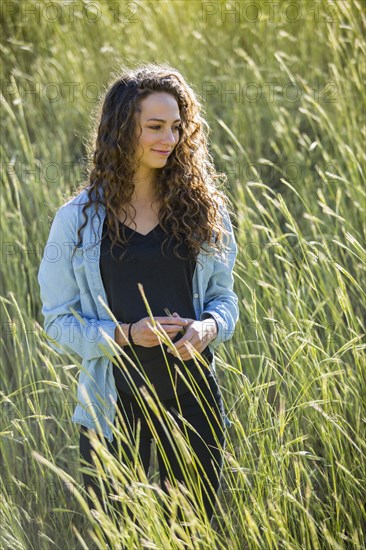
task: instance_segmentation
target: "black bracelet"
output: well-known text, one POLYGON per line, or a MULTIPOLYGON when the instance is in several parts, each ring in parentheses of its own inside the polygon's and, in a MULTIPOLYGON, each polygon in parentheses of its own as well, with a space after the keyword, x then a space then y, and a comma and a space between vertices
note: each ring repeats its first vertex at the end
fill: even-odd
POLYGON ((131 328, 134 323, 130 323, 128 331, 128 340, 130 344, 134 345, 134 343, 132 339, 131 332, 131 328))

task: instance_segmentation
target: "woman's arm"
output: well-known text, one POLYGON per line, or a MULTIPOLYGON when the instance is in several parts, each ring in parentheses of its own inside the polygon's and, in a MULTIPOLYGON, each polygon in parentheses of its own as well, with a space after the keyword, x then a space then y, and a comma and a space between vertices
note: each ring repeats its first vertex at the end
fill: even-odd
POLYGON ((225 248, 225 253, 215 255, 214 267, 213 272, 209 280, 204 300, 204 310, 200 317, 201 321, 212 316, 216 322, 218 331, 216 337, 210 342, 210 346, 214 348, 220 344, 232 338, 239 317, 238 298, 233 289, 234 284, 233 271, 237 255, 237 247, 233 230, 229 214, 226 208, 223 211, 223 219, 225 227, 229 233, 228 237, 224 236, 225 248))
POLYGON ((105 335, 115 340, 116 323, 111 319, 103 320, 83 317, 81 310, 80 295, 80 289, 75 278, 71 258, 76 236, 76 218, 71 210, 78 207, 71 205, 67 209, 64 205, 58 210, 53 221, 38 272, 38 279, 42 304, 42 313, 44 317, 44 328, 48 337, 53 339, 56 343, 50 341, 50 346, 61 354, 70 353, 76 353, 81 357, 89 360, 105 355, 105 350, 113 356, 118 355, 118 350, 110 345, 105 335))

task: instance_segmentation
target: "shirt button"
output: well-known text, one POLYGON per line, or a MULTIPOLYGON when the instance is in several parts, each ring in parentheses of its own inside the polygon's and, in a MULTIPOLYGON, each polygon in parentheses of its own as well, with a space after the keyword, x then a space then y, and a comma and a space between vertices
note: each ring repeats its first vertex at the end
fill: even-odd
POLYGON ((199 294, 198 293, 194 293, 194 298, 198 298, 199 296, 199 294))

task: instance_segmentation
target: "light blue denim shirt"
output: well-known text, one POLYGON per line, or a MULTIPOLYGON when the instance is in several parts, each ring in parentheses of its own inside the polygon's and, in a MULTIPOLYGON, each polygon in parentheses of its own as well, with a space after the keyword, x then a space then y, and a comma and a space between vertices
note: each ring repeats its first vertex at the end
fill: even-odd
MULTIPOLYGON (((50 346, 61 354, 77 354, 82 360, 77 392, 77 404, 71 420, 97 431, 97 422, 106 439, 113 441, 112 428, 116 412, 117 393, 113 373, 113 364, 111 358, 120 354, 114 339, 116 324, 102 302, 110 308, 102 281, 99 264, 102 229, 106 212, 103 204, 99 205, 98 215, 93 217, 94 209, 88 209, 88 221, 82 232, 82 243, 72 257, 74 247, 78 241, 77 230, 84 221, 82 206, 87 200, 87 193, 85 188, 75 197, 59 208, 54 217, 39 269, 38 276, 45 332, 50 346)), ((211 254, 208 248, 201 248, 192 280, 193 304, 197 321, 212 316, 217 321, 218 331, 216 338, 207 345, 213 354, 211 369, 215 373, 215 349, 222 343, 232 338, 239 315, 237 296, 233 290, 233 269, 238 251, 229 215, 225 207, 224 211, 224 224, 230 236, 224 240, 225 252, 211 254)), ((224 414, 225 427, 232 423, 224 414)))

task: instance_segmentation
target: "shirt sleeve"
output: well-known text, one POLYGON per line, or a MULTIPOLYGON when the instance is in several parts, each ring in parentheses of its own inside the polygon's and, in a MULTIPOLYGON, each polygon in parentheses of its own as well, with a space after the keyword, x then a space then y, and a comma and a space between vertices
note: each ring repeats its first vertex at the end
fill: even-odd
POLYGON ((81 309, 80 290, 74 274, 71 256, 75 245, 76 231, 74 218, 63 205, 57 212, 52 223, 48 239, 43 254, 38 273, 38 280, 42 305, 42 313, 44 317, 44 327, 50 346, 60 354, 75 353, 81 357, 89 360, 103 356, 107 353, 113 356, 118 355, 118 348, 110 344, 108 337, 114 341, 114 337, 116 324, 112 319, 102 320, 84 317, 81 309))
POLYGON ((228 236, 223 235, 225 248, 223 253, 215 253, 214 266, 213 271, 209 281, 204 300, 204 309, 200 317, 200 321, 206 318, 211 315, 215 320, 218 327, 218 332, 216 338, 209 343, 211 347, 216 348, 222 343, 232 338, 239 317, 238 298, 233 288, 234 284, 233 271, 237 255, 237 246, 229 214, 226 208, 223 211, 223 219, 224 225, 228 232, 228 236))

